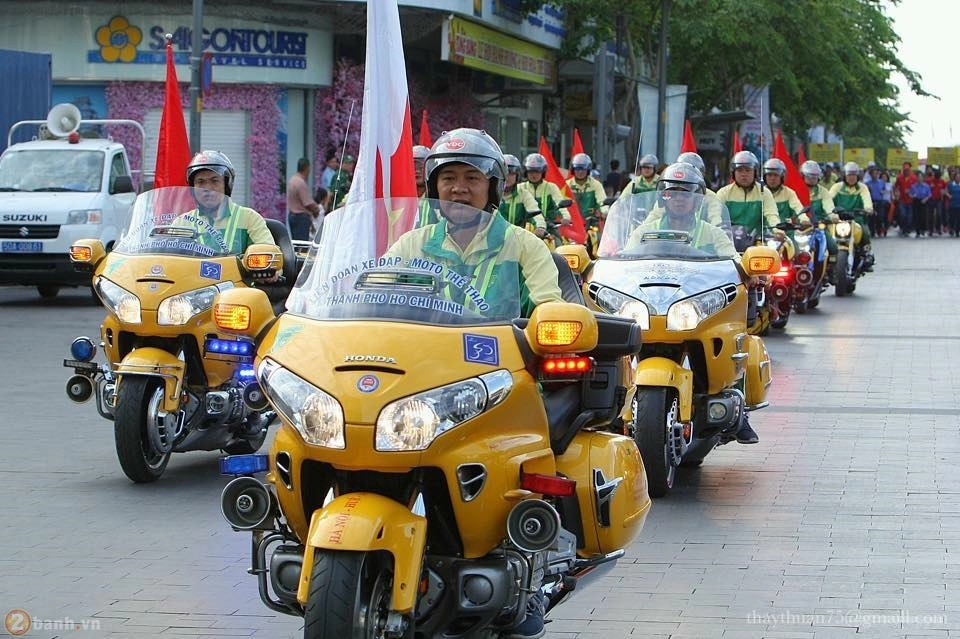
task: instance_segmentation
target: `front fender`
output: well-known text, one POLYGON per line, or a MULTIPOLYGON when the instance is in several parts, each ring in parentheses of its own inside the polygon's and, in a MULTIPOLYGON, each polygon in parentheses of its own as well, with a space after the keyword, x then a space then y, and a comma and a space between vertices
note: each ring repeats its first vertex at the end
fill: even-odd
POLYGON ((174 412, 180 409, 180 395, 185 374, 185 362, 169 352, 153 347, 144 347, 135 349, 126 355, 117 367, 118 385, 122 384, 122 380, 125 375, 153 376, 162 378, 165 389, 163 401, 163 411, 174 412))
POLYGON ((387 551, 394 557, 394 576, 392 590, 392 610, 404 614, 412 612, 416 601, 426 538, 426 519, 411 512, 408 508, 389 498, 373 493, 350 493, 336 498, 326 506, 315 511, 311 518, 297 598, 300 603, 306 605, 316 550, 359 551, 387 551))
POLYGON ((662 357, 651 357, 639 361, 634 376, 634 385, 640 387, 669 387, 677 389, 680 405, 680 420, 686 422, 692 420, 693 373, 688 369, 682 367, 672 360, 662 357))

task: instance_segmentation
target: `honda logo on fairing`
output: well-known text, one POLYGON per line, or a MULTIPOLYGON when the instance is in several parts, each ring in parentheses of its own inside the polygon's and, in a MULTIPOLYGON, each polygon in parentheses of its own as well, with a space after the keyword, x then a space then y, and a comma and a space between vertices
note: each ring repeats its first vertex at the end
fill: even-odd
POLYGON ((396 364, 395 358, 378 355, 347 355, 344 359, 345 362, 350 362, 354 363, 358 362, 371 363, 396 364))
POLYGON ((29 229, 24 226, 19 228, 19 235, 22 237, 28 237, 30 233, 29 229))

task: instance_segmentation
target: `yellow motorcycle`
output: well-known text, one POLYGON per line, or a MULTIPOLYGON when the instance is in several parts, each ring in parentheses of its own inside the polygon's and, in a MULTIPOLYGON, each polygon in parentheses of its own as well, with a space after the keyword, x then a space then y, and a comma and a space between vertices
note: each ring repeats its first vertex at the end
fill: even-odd
POLYGON ((94 395, 100 415, 114 422, 116 452, 123 471, 133 482, 153 482, 163 474, 172 452, 223 450, 236 453, 257 451, 264 441, 268 427, 276 415, 253 385, 253 341, 218 331, 212 315, 213 300, 219 292, 262 285, 277 303, 282 303, 295 278, 296 259, 284 224, 268 221, 278 245, 253 244, 241 256, 230 251, 219 230, 198 227, 194 191, 186 186, 151 190, 138 196, 129 227, 109 255, 99 240, 80 240, 69 249, 74 268, 91 274, 93 287, 106 309, 98 340, 107 362, 95 363, 97 345, 88 336, 75 339, 64 365, 75 372, 66 385, 69 399, 84 403, 94 395), (282 272, 287 283, 264 285, 282 272))
MULTIPOLYGON (((701 227, 707 216, 701 213, 694 228, 673 228, 653 191, 618 200, 609 210, 596 261, 587 264, 583 254, 568 257, 569 263, 581 271, 588 300, 602 311, 633 319, 643 331, 643 345, 639 354, 633 358, 623 419, 624 431, 635 438, 646 468, 650 494, 655 497, 666 495, 673 486, 678 466, 699 464, 715 446, 732 441, 746 412, 767 406, 766 396, 771 380, 770 360, 761 338, 748 334, 746 278, 777 273, 780 265, 777 250, 764 246, 749 246, 741 256, 734 252, 728 214, 720 202, 710 202, 711 216, 723 215, 720 226, 701 227), (707 241, 711 233, 722 233, 730 243, 727 251, 716 241, 707 241)), ((698 202, 695 211, 708 209, 698 202)))
MULTIPOLYGON (((283 422, 267 455, 232 456, 222 459, 222 473, 237 475, 223 490, 221 511, 235 530, 253 531, 252 561, 262 600, 271 609, 303 617, 306 638, 493 637, 523 619, 529 597, 546 597, 548 612, 601 565, 611 566, 640 531, 651 504, 640 454, 631 438, 610 431, 625 396, 616 371, 640 346, 640 330, 632 320, 596 314, 581 304, 554 302, 539 305, 528 319, 519 318, 519 294, 487 296, 467 277, 429 259, 384 252, 392 242, 375 245, 373 237, 395 239, 415 215, 417 202, 395 199, 349 204, 327 216, 323 237, 311 253, 282 315, 276 317, 261 291, 236 289, 221 292, 214 306, 220 327, 250 339, 260 336, 256 359, 257 383, 283 422), (266 484, 251 476, 266 470, 266 484)), ((464 206, 435 201, 434 207, 464 206)), ((490 214, 475 210, 484 224, 490 214)))

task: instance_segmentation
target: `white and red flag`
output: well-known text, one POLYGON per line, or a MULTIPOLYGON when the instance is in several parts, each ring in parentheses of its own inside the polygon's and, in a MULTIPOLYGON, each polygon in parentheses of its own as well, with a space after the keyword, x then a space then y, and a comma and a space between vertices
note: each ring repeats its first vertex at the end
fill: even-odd
MULTIPOLYGON (((407 80, 397 0, 375 0, 367 3, 367 36, 360 146, 355 171, 347 198, 348 205, 375 199, 417 198, 413 164, 413 141, 407 80)), ((394 242, 400 232, 413 226, 403 213, 411 214, 411 207, 387 205, 392 209, 383 220, 378 219, 374 232, 378 254, 394 242)))

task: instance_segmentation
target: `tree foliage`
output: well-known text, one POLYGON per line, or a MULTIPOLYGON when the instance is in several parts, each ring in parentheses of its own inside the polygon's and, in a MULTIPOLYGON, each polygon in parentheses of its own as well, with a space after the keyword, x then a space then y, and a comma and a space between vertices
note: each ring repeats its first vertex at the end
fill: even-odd
MULTIPOLYGON (((891 80, 895 73, 903 76, 915 93, 926 96, 919 75, 905 67, 896 54, 900 41, 879 0, 798 0, 794 2, 771 2, 767 0, 672 0, 669 13, 668 82, 688 85, 688 111, 693 112, 742 108, 743 85, 770 86, 770 112, 777 114, 786 133, 801 135, 812 126, 822 124, 844 136, 850 145, 900 146, 907 126, 897 102, 898 90, 891 80)), ((618 40, 626 47, 626 82, 643 77, 654 82, 659 62, 660 0, 552 0, 566 11, 568 35, 561 55, 579 58, 605 40, 618 40)), ((523 8, 532 10, 539 2, 526 0, 523 8)))

